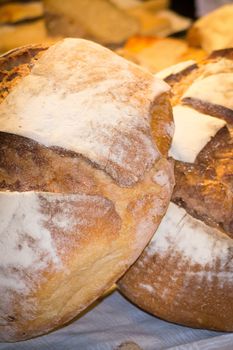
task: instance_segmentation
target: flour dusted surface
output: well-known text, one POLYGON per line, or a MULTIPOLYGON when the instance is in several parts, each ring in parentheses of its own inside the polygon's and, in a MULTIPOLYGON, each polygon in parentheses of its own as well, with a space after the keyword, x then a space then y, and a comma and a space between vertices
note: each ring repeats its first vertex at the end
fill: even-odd
POLYGON ((173 139, 171 148, 169 153, 174 159, 190 163, 194 163, 196 158, 200 152, 206 145, 216 134, 220 129, 226 125, 226 121, 199 112, 192 108, 178 105, 173 108, 173 113, 175 125, 175 131, 173 139))
POLYGON ((52 265, 54 269, 60 269, 62 265, 57 253, 49 230, 46 228, 45 223, 48 218, 42 213, 39 195, 33 192, 22 193, 14 192, 0 192, 0 211, 1 215, 0 226, 0 254, 1 258, 0 265, 0 326, 10 323, 6 316, 14 312, 14 304, 12 301, 15 295, 19 295, 19 300, 26 312, 28 318, 33 317, 32 312, 36 302, 32 301, 28 310, 28 304, 24 304, 24 298, 31 290, 34 284, 39 284, 42 277, 40 272, 49 265, 52 265))
POLYGON ((150 135, 150 125, 151 107, 156 97, 165 92, 169 89, 167 84, 154 77, 150 73, 118 56, 109 50, 97 44, 81 39, 66 39, 49 48, 35 64, 28 76, 24 77, 0 105, 0 130, 30 138, 47 146, 58 146, 81 154, 100 166, 118 181, 124 185, 130 185, 142 177, 144 173, 160 155, 158 150, 150 135))
POLYGON ((82 228, 96 225, 96 218, 101 219, 111 211, 111 202, 99 196, 91 196, 75 194, 66 194, 39 192, 0 192, 0 211, 1 215, 0 228, 0 296, 0 326, 9 324, 8 315, 14 315, 14 304, 15 296, 18 295, 18 301, 24 311, 24 317, 32 320, 34 316, 33 311, 36 306, 36 301, 32 298, 27 297, 36 290, 44 280, 43 272, 47 270, 57 272, 68 273, 64 264, 68 244, 79 244, 78 239, 82 239, 82 228), (73 243, 71 235, 75 232, 76 241, 73 243))
MULTIPOLYGON (((32 266, 35 271, 43 268, 51 262, 60 267, 60 261, 52 241, 51 235, 44 225, 46 217, 42 214, 38 194, 31 192, 24 193, 10 192, 0 192, 0 210, 1 214, 0 231, 0 240, 1 272, 5 269, 27 269, 31 270, 32 266)), ((12 288, 16 290, 20 290, 27 287, 24 284, 25 279, 17 279, 17 274, 9 274, 6 279, 0 272, 0 288, 12 288)))
POLYGON ((218 105, 225 107, 229 109, 233 109, 233 74, 232 72, 233 68, 233 64, 232 60, 222 59, 217 62, 211 62, 203 67, 203 72, 188 88, 182 98, 194 98, 211 104, 218 105))
MULTIPOLYGON (((147 249, 147 254, 160 254, 162 255, 168 252, 172 255, 180 254, 187 263, 196 264, 203 266, 213 266, 220 261, 220 267, 224 270, 226 262, 231 265, 231 269, 233 269, 233 264, 229 258, 232 249, 233 251, 233 244, 230 238, 220 231, 214 228, 208 226, 201 221, 194 218, 190 215, 182 208, 172 203, 170 203, 168 210, 150 244, 147 249)), ((223 275, 232 277, 232 274, 227 275, 223 270, 223 275)))

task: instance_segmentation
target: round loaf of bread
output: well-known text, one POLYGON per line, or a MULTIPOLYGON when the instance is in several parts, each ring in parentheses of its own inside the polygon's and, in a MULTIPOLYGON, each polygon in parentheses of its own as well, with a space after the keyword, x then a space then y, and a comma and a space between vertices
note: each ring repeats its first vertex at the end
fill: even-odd
POLYGON ((71 320, 110 287, 137 258, 151 238, 168 206, 173 187, 173 163, 167 159, 173 131, 172 111, 169 100, 169 86, 151 74, 97 44, 81 39, 66 39, 48 48, 36 46, 17 49, 0 58, 0 282, 0 341, 17 341, 43 334, 71 320), (156 181, 157 173, 162 173, 168 182, 166 188, 156 181))
POLYGON ((233 331, 233 168, 233 49, 213 53, 210 57, 200 64, 192 62, 173 67, 159 74, 172 86, 173 94, 172 102, 175 127, 175 133, 170 153, 175 159, 175 185, 172 201, 164 218, 151 242, 140 257, 119 282, 120 289, 125 296, 145 310, 163 319, 188 326, 226 331, 233 331))

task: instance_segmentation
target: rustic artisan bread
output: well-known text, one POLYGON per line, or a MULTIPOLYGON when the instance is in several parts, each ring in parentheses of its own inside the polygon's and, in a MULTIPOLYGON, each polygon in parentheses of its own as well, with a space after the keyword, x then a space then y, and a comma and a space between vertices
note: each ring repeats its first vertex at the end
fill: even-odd
MULTIPOLYGON (((151 242, 140 257, 119 282, 120 289, 125 296, 145 310, 166 320, 190 326, 226 331, 233 330, 233 158, 233 49, 216 52, 201 64, 196 64, 192 62, 173 67, 164 72, 160 73, 172 87, 173 93, 172 101, 175 126, 175 133, 170 154, 176 158, 175 167, 175 177, 176 183, 171 203, 164 218, 151 242)), ((158 183, 165 185, 165 177, 157 176, 158 183)))
POLYGON ((199 47, 203 48, 207 52, 211 52, 215 50, 223 49, 227 47, 233 47, 233 4, 227 4, 204 16, 198 19, 192 26, 188 32, 187 39, 191 46, 199 47))
POLYGON ((137 258, 153 234, 168 206, 173 186, 173 163, 167 160, 173 129, 168 85, 148 72, 94 43, 80 39, 66 39, 48 48, 40 46, 27 47, 15 50, 0 58, 1 93, 0 98, 0 293, 0 340, 5 341, 16 341, 33 337, 44 333, 69 321, 111 286, 137 258), (162 186, 155 181, 157 174, 162 172, 167 178, 167 187, 162 186))

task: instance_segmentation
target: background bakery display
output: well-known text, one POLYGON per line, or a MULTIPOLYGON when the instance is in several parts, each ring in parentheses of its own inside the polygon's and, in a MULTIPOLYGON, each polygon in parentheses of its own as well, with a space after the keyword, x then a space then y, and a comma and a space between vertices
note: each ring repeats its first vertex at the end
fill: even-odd
POLYGON ((43 0, 45 1, 13 2, 9 1, 0 3, 0 52, 4 52, 13 48, 28 44, 46 42, 50 43, 64 36, 83 37, 94 40, 106 45, 120 45, 130 37, 136 34, 145 35, 158 35, 165 36, 178 31, 189 28, 190 20, 172 12, 167 9, 169 2, 168 0, 152 0, 144 2, 127 0, 123 1, 103 0, 69 0, 65 1, 55 0, 43 0))
POLYGON ((9 1, 0 3, 0 52, 4 52, 16 47, 36 43, 42 43, 50 44, 66 36, 85 37, 101 43, 117 50, 117 52, 127 58, 156 72, 169 66, 188 59, 198 60, 203 58, 206 52, 232 45, 232 36, 233 30, 232 11, 233 5, 226 5, 192 24, 190 19, 179 15, 169 9, 169 0, 151 0, 147 1, 131 0, 122 1, 110 0, 69 0, 65 1, 55 0, 43 0, 45 1, 13 2, 9 1), (178 39, 164 38, 174 33, 183 33, 182 37, 178 39), (185 38, 185 33, 188 29, 187 42, 185 38))

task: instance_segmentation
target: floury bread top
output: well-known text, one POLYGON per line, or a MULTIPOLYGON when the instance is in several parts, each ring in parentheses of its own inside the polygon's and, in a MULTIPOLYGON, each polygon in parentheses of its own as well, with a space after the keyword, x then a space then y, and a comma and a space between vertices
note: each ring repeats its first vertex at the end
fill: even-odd
POLYGON ((80 39, 65 39, 49 48, 35 64, 30 73, 19 82, 0 105, 0 131, 16 134, 32 139, 46 146, 54 146, 78 153, 94 162, 102 169, 106 169, 111 176, 121 184, 127 186, 137 182, 160 155, 150 133, 150 122, 151 108, 156 98, 163 93, 169 90, 168 85, 141 68, 118 56, 111 51, 95 43, 80 39), (116 146, 120 141, 121 147, 116 146))

